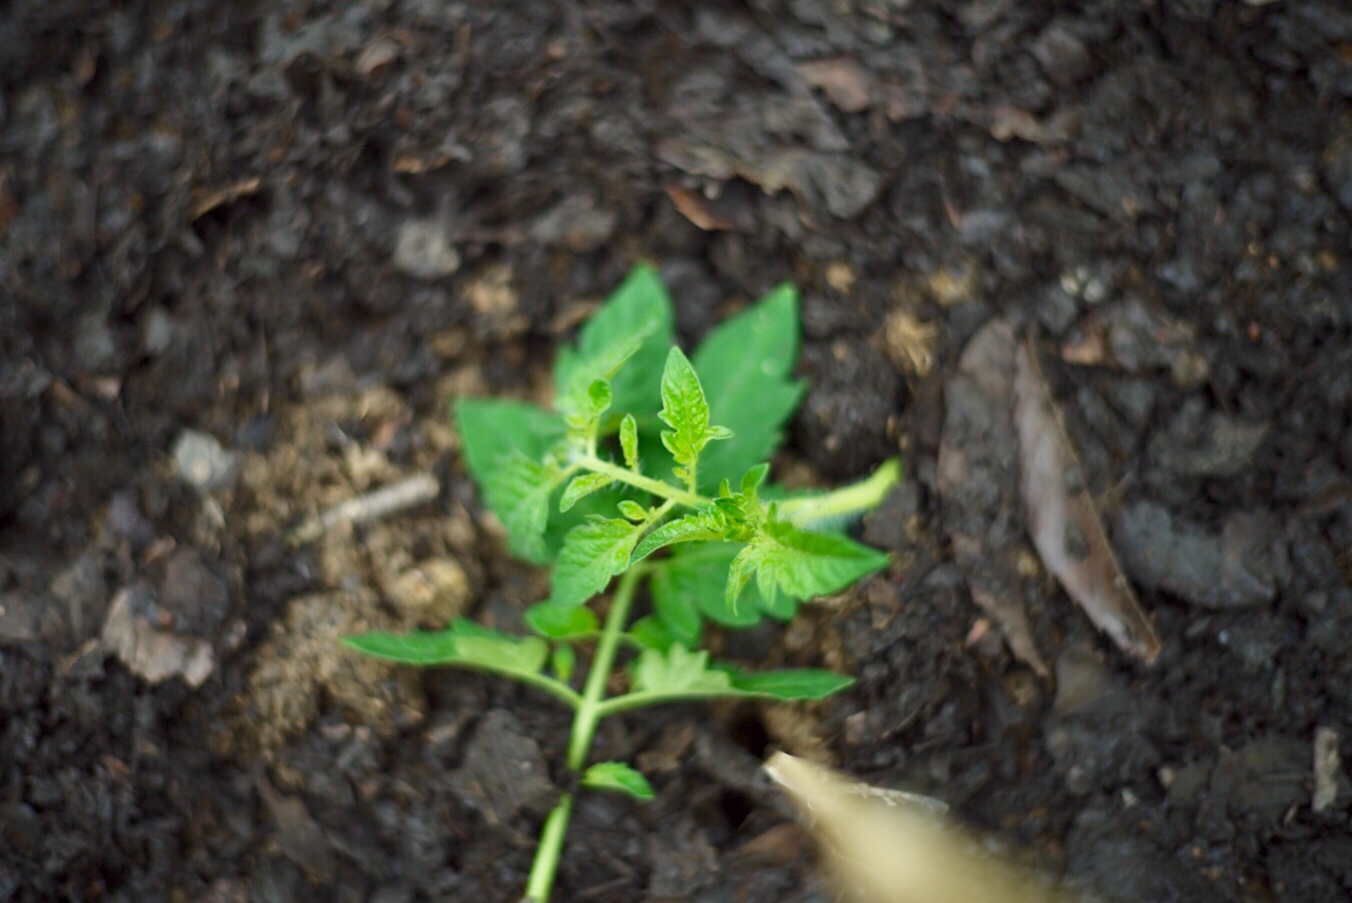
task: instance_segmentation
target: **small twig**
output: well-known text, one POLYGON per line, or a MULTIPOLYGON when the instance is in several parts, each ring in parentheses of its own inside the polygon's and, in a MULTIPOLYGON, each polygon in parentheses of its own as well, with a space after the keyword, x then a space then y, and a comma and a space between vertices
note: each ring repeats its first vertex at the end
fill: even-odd
POLYGON ((432 474, 422 473, 399 482, 344 501, 309 519, 290 533, 288 539, 293 544, 301 544, 313 541, 337 525, 366 523, 386 518, 435 499, 440 494, 440 484, 432 474))

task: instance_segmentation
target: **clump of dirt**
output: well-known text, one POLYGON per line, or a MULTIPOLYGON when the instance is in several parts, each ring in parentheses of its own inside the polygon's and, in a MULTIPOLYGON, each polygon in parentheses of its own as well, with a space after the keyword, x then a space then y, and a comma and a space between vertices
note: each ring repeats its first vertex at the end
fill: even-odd
MULTIPOLYGON (((309 550, 314 571, 310 590, 288 600, 254 659, 230 721, 218 737, 222 751, 237 757, 271 754, 308 727, 328 702, 386 739, 425 720, 426 704, 418 672, 365 657, 343 646, 342 637, 375 630, 440 629, 467 612, 475 593, 474 582, 459 561, 472 553, 475 534, 462 508, 458 518, 417 512, 395 524, 338 522, 326 528, 309 550)), ((274 440, 268 450, 244 455, 238 500, 245 533, 256 547, 296 537, 295 524, 406 476, 413 467, 435 465, 450 443, 449 433, 434 424, 416 424, 404 399, 385 386, 345 395, 325 394, 277 415, 274 440)))

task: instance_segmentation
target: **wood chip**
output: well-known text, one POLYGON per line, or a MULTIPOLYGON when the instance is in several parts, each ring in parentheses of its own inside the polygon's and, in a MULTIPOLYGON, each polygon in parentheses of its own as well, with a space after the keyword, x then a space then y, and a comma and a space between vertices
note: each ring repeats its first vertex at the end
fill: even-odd
POLYGON ((1020 452, 1020 484, 1028 520, 1028 528, 1044 564, 1100 630, 1108 634, 1121 649, 1148 663, 1155 662, 1162 645, 1119 565, 1084 480, 1083 471, 1043 377, 1031 340, 1024 339, 1017 349, 1014 386, 1016 423, 1020 452))

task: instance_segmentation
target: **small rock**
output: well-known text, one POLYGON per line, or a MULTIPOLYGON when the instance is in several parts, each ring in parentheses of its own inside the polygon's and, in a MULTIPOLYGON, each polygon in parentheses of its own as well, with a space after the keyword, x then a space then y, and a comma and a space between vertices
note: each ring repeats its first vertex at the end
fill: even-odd
POLYGON ((394 267, 404 274, 423 281, 432 281, 452 275, 460 269, 461 257, 453 243, 443 222, 435 218, 404 221, 400 226, 396 238, 393 259, 394 267))
POLYGON ((1114 698, 1123 696, 1122 689, 1111 676, 1102 658, 1087 644, 1076 644, 1065 649, 1058 657, 1055 664, 1056 688, 1053 710, 1055 715, 1062 716, 1085 711, 1089 708, 1106 709, 1114 702, 1114 698))
POLYGON ((211 434, 195 430, 185 430, 178 438, 172 451, 175 476, 202 492, 209 492, 230 487, 234 484, 239 468, 238 455, 224 448, 211 434))
POLYGON ((532 814, 544 813, 555 802, 558 790, 549 779, 547 766, 538 744, 526 734, 515 716, 504 710, 493 710, 486 714, 469 742, 463 765, 452 774, 452 782, 463 802, 482 813, 494 825, 507 825, 522 810, 532 814))
POLYGON ((76 333, 73 348, 75 358, 82 371, 94 373, 112 371, 118 368, 119 349, 116 337, 105 316, 101 314, 90 314, 80 320, 76 333))
POLYGON ((1233 477, 1243 473, 1269 432, 1270 423, 1243 420, 1218 412, 1203 418, 1200 403, 1193 401, 1183 405, 1166 430, 1151 441, 1149 451, 1151 462, 1159 471, 1197 477, 1233 477))
POLYGON ((164 613, 172 617, 176 628, 183 632, 204 636, 212 634, 228 613, 230 604, 229 589, 225 580, 209 569, 195 549, 185 547, 175 550, 167 559, 159 589, 160 604, 164 613))
POLYGON ((134 551, 139 551, 149 545, 155 538, 154 526, 143 515, 133 493, 126 491, 119 491, 112 496, 109 502, 105 518, 107 529, 113 534, 124 538, 130 542, 134 551))
POLYGON ((569 197, 541 215, 530 228, 530 238, 548 247, 559 247, 578 252, 590 251, 601 247, 613 236, 618 216, 612 211, 598 208, 596 201, 592 198, 578 195, 569 197))
POLYGON ((102 619, 107 601, 107 589, 104 572, 104 558, 99 552, 90 550, 80 555, 54 578, 47 590, 56 604, 59 616, 67 622, 71 636, 76 644, 93 635, 102 619))
POLYGON ((1252 607, 1271 601, 1289 566, 1285 543, 1279 541, 1280 531, 1265 514, 1232 514, 1218 537, 1199 527, 1174 518, 1165 508, 1152 502, 1140 502, 1123 507, 1117 516, 1113 539, 1123 567, 1133 580, 1152 590, 1163 590, 1203 608, 1224 609, 1252 607))
POLYGON ((1222 756, 1212 775, 1210 795, 1213 800, 1228 802, 1232 813, 1253 812, 1269 818, 1279 818, 1290 806, 1306 801, 1311 771, 1309 745, 1281 737, 1268 737, 1253 742, 1232 754, 1222 756))
POLYGON ((1092 67, 1092 61, 1087 46, 1063 23, 1054 21, 1034 40, 1030 50, 1050 80, 1058 87, 1064 89, 1072 87, 1089 73, 1092 67))

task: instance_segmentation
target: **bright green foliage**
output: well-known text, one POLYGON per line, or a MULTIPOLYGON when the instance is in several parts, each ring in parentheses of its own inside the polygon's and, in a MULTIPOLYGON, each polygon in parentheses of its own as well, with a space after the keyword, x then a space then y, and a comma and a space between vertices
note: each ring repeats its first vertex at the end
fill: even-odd
POLYGON ((638 436, 636 420, 632 414, 625 414, 620 425, 620 438, 624 463, 627 468, 634 471, 638 471, 638 436))
POLYGON ((557 640, 565 640, 594 635, 599 631, 599 621, 594 611, 584 606, 565 605, 547 600, 531 606, 526 612, 525 616, 528 626, 541 636, 557 640))
POLYGON ((661 383, 662 409, 658 416, 672 429, 661 433, 662 443, 672 455, 677 466, 674 474, 684 481, 693 492, 697 488, 697 466, 701 452, 710 441, 730 438, 733 434, 725 427, 709 425, 709 408, 702 387, 693 367, 679 348, 673 346, 668 356, 661 383))
POLYGON ((736 431, 729 440, 710 447, 700 460, 700 482, 703 489, 715 488, 722 479, 735 479, 750 467, 766 460, 782 441, 782 429, 802 398, 803 384, 790 378, 796 362, 798 345, 797 291, 788 284, 778 287, 760 303, 724 324, 699 347, 692 361, 710 403, 711 416, 716 423, 727 424, 736 431))
POLYGON ((581 785, 588 788, 623 793, 641 801, 652 801, 656 795, 650 784, 643 775, 625 763, 617 762, 604 762, 592 765, 584 773, 581 780, 581 785))
POLYGON ((612 577, 627 569, 632 551, 644 526, 623 519, 594 518, 568 533, 554 571, 550 603, 559 606, 580 606, 605 589, 612 577))
POLYGON ((612 407, 619 412, 648 411, 656 398, 665 355, 672 344, 673 311, 669 295, 655 270, 641 266, 634 270, 620 287, 585 325, 579 334, 577 347, 561 349, 555 362, 554 383, 560 393, 568 393, 571 387, 604 377, 623 363, 624 367, 611 378, 612 407))
POLYGON ((787 522, 768 520, 757 534, 733 560, 727 585, 727 599, 733 605, 752 574, 762 597, 773 601, 781 593, 793 599, 803 600, 836 592, 885 565, 888 558, 880 552, 858 544, 844 536, 803 532, 787 522))
MULTIPOLYGON (((709 335, 690 359, 672 343, 672 303, 654 269, 638 267, 580 330, 576 345, 561 350, 555 363, 553 411, 513 401, 462 400, 455 408, 466 463, 486 505, 506 527, 512 552, 536 564, 552 564, 550 598, 530 606, 523 616, 534 636, 513 637, 458 620, 442 633, 374 634, 347 639, 351 646, 374 656, 414 665, 463 667, 504 675, 551 694, 575 710, 566 763, 581 785, 650 800, 655 792, 641 774, 622 762, 586 764, 598 723, 607 716, 664 702, 705 699, 819 700, 848 687, 852 679, 816 669, 752 672, 712 660, 699 646, 707 621, 728 629, 749 628, 768 618, 787 622, 805 600, 836 592, 886 565, 888 556, 816 524, 846 522, 877 505, 899 475, 892 461, 860 484, 807 498, 788 498, 784 489, 767 484, 768 464, 804 388, 792 378, 798 343, 797 295, 784 285, 709 335), (622 650, 632 650, 626 692, 610 695, 622 650), (642 581, 650 588, 652 613, 630 620, 642 581), (588 603, 604 594, 618 577, 603 623, 588 603), (578 691, 579 644, 596 645, 578 691)), ((525 899, 544 903, 550 891, 573 798, 565 793, 547 820, 525 899)))
POLYGON ((658 693, 671 696, 696 695, 714 695, 732 688, 731 678, 725 671, 711 670, 708 665, 709 653, 704 650, 691 651, 679 645, 674 645, 665 652, 649 649, 643 650, 631 669, 633 692, 658 693))
POLYGON ((488 502, 499 514, 508 531, 513 551, 534 562, 543 561, 546 555, 544 534, 549 515, 550 497, 566 475, 553 460, 547 459, 542 463, 530 460, 518 451, 502 459, 496 469, 486 476, 483 486, 488 502))
POLYGON ((377 632, 345 638, 345 643, 355 649, 375 657, 405 664, 425 666, 453 666, 490 672, 509 677, 547 691, 573 705, 577 704, 578 695, 565 682, 541 674, 549 658, 549 647, 545 640, 535 637, 516 637, 493 631, 460 618, 446 630, 439 632, 417 632, 405 635, 377 632))
POLYGON ((589 473, 576 476, 567 485, 560 499, 559 508, 561 512, 569 511, 579 500, 592 493, 610 486, 615 480, 611 477, 603 474, 589 473))

